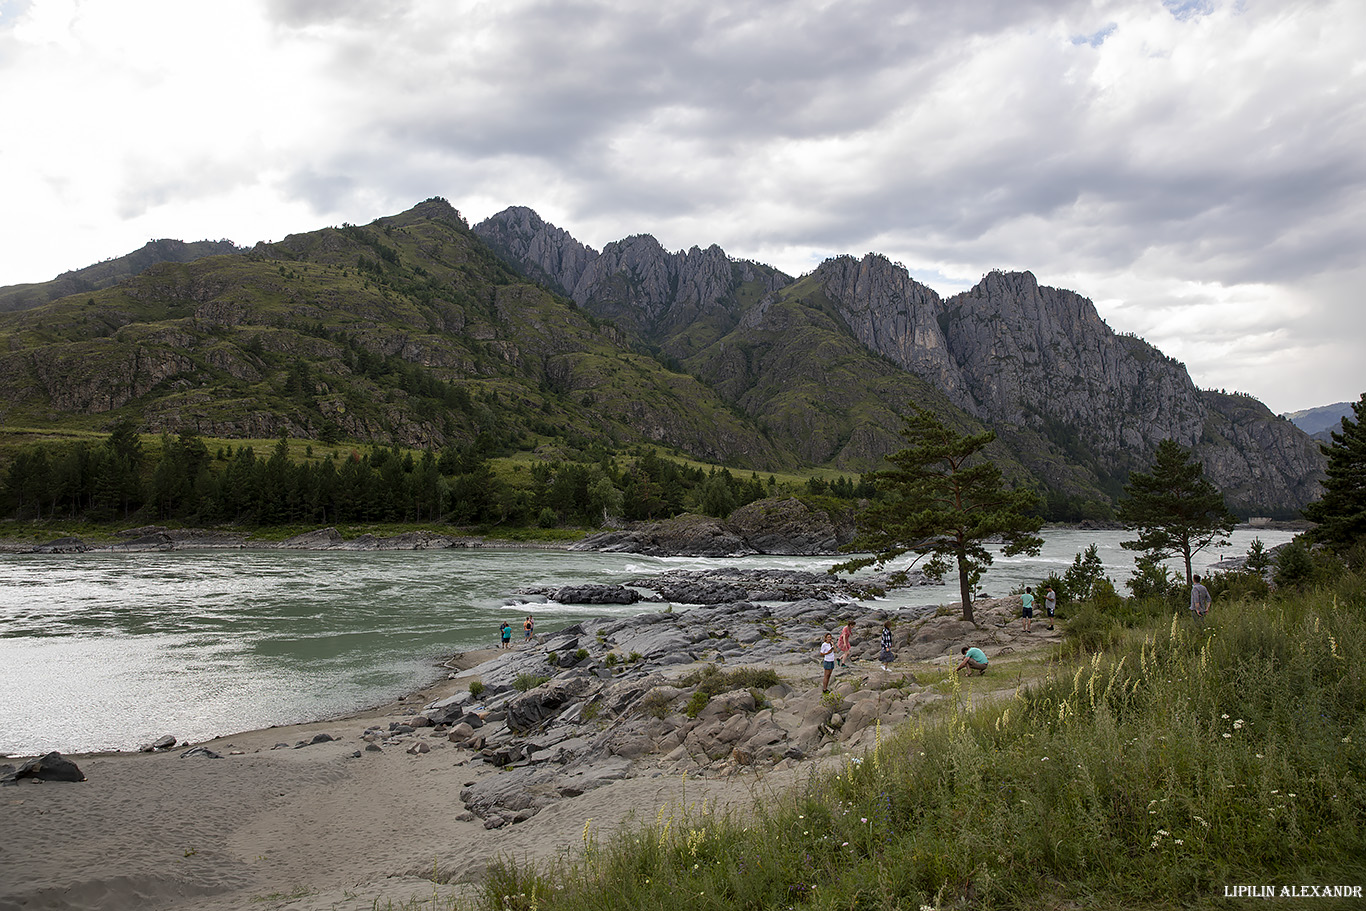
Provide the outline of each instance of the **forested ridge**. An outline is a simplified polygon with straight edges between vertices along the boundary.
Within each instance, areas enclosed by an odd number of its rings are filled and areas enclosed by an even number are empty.
[[[280,438],[261,456],[248,444],[210,443],[191,431],[145,443],[128,422],[123,422],[103,441],[29,444],[18,449],[2,477],[0,509],[4,518],[25,521],[62,519],[117,523],[147,521],[258,526],[351,523],[441,523],[464,527],[597,527],[608,520],[653,520],[687,511],[723,518],[740,506],[781,492],[848,500],[875,495],[868,480],[843,476],[780,485],[774,476],[737,475],[722,467],[705,468],[661,456],[649,447],[619,454],[602,449],[587,453],[588,461],[534,461],[512,464],[489,455],[485,443],[416,450],[392,446],[326,446]]]

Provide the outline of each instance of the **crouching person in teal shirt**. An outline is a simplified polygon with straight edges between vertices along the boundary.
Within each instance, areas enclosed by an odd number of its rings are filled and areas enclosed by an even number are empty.
[[[970,675],[973,670],[984,676],[988,666],[988,660],[985,654],[978,647],[964,647],[961,651],[964,657],[955,670],[960,671],[966,668]]]

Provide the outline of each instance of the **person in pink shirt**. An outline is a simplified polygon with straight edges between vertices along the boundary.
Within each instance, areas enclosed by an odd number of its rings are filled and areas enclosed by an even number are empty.
[[[849,667],[850,654],[852,645],[851,641],[854,628],[854,621],[850,620],[846,624],[842,629],[839,636],[836,647],[840,654],[840,665],[843,667]]]

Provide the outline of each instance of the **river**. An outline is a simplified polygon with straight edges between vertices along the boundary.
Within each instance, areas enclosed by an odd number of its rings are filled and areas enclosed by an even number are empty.
[[[249,729],[328,718],[382,703],[428,684],[441,673],[439,659],[463,650],[493,646],[502,621],[512,622],[517,639],[526,613],[535,615],[538,633],[553,631],[582,618],[663,609],[657,602],[626,606],[520,605],[508,595],[521,586],[592,582],[616,583],[673,569],[702,569],[731,565],[823,571],[838,560],[829,557],[653,558],[634,555],[486,549],[365,552],[246,550],[0,556],[0,754],[23,756],[58,750],[66,753],[135,748],[166,734],[192,742]],[[1134,553],[1120,549],[1123,532],[1048,529],[1040,556],[996,559],[980,588],[995,597],[1069,566],[1076,554],[1094,543],[1110,577],[1121,587],[1132,571]],[[1199,555],[1197,570],[1224,557],[1243,554],[1254,537],[1269,548],[1293,538],[1291,531],[1238,528],[1226,548]],[[877,606],[896,608],[958,601],[957,578],[949,576],[946,585],[900,589]]]

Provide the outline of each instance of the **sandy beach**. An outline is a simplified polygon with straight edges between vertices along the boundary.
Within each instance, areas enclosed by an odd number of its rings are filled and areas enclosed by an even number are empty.
[[[301,909],[366,909],[470,891],[488,864],[501,856],[540,862],[580,846],[586,824],[599,839],[632,817],[653,822],[660,812],[747,806],[759,795],[785,791],[803,770],[761,771],[721,778],[688,779],[663,773],[626,779],[560,802],[524,822],[493,831],[465,812],[458,793],[472,782],[501,771],[432,735],[428,753],[410,754],[398,746],[367,752],[363,731],[411,717],[416,707],[468,686],[467,679],[446,680],[395,703],[336,720],[245,732],[200,744],[223,757],[183,756],[185,745],[163,753],[106,753],[71,756],[88,780],[80,783],[23,781],[0,789],[0,830],[9,833],[0,856],[0,909]],[[459,656],[466,668],[499,653],[493,650]],[[294,748],[324,732],[336,740]]]

